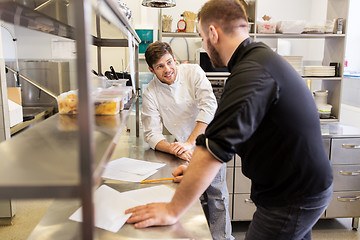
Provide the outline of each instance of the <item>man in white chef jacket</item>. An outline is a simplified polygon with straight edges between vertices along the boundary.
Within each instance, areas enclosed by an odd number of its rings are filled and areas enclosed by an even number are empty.
[[[143,95],[141,117],[145,141],[149,144],[152,149],[169,153],[185,160],[190,161],[195,143],[196,139],[199,135],[204,133],[206,128],[213,118],[217,107],[217,103],[210,83],[206,77],[205,73],[197,64],[184,64],[177,66],[172,50],[169,44],[165,42],[156,42],[149,45],[145,53],[145,58],[151,72],[155,75],[148,85]],[[223,164],[215,179],[203,195],[207,205],[206,213],[213,239],[233,239],[231,235],[231,222],[228,210],[229,196],[226,184],[226,164]],[[171,143],[167,142],[162,132],[164,127],[175,137],[176,141]]]

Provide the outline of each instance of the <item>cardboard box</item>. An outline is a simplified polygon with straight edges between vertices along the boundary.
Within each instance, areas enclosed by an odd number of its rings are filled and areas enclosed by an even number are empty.
[[[7,89],[8,99],[14,102],[19,105],[22,105],[21,94],[21,88],[19,87],[8,87]]]
[[[19,123],[23,122],[23,117],[22,106],[8,99],[9,112],[10,126],[11,128]]]

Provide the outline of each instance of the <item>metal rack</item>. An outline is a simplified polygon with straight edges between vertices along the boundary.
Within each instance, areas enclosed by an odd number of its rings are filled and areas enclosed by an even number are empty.
[[[26,6],[26,1],[16,2],[18,1],[0,1],[0,20],[19,26],[49,34],[75,40],[77,52],[77,83],[79,90],[79,114],[75,117],[59,115],[55,115],[9,140],[0,144],[0,166],[0,199],[15,198],[80,198],[83,208],[82,239],[94,239],[94,231],[93,192],[99,184],[104,166],[109,159],[123,129],[134,104],[136,104],[136,134],[139,135],[139,109],[138,90],[139,86],[138,55],[139,38],[127,19],[118,8],[116,1],[110,0],[77,0],[72,2],[75,14],[74,19],[74,26],[69,25]],[[135,92],[131,101],[124,111],[115,116],[94,116],[90,88],[90,46],[95,45],[98,49],[98,59],[100,59],[101,47],[128,47],[130,42],[135,50]],[[90,26],[93,11],[98,18],[104,18],[127,36],[132,37],[133,41],[122,39],[102,39],[100,35],[92,37]],[[101,60],[98,66],[101,70]]]

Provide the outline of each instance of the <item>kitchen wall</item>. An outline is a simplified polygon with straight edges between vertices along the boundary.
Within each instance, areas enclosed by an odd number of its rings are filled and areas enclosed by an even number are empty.
[[[348,30],[346,43],[346,47],[345,60],[347,61],[348,65],[346,70],[351,72],[355,72],[360,73],[360,29],[358,24],[359,22],[360,0],[350,0],[349,14],[348,21]]]

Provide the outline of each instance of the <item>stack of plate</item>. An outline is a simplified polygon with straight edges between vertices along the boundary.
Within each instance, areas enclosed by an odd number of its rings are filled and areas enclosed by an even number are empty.
[[[289,62],[290,65],[301,75],[302,75],[302,58],[304,57],[300,56],[283,56],[287,62]]]
[[[304,76],[308,76],[323,77],[328,77],[335,76],[335,66],[305,66],[304,69]]]

